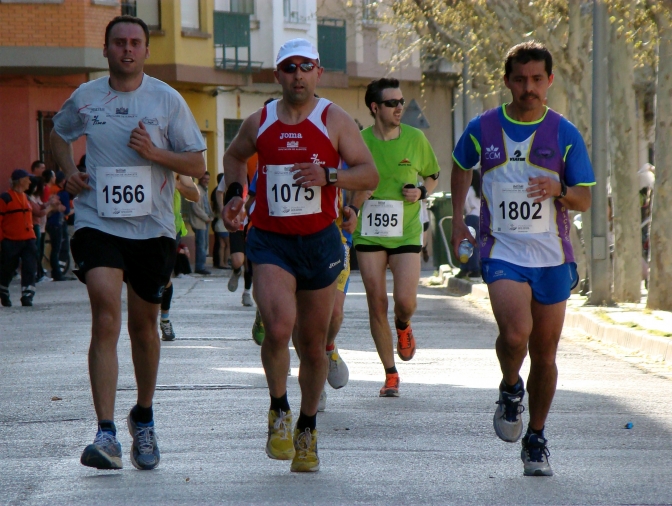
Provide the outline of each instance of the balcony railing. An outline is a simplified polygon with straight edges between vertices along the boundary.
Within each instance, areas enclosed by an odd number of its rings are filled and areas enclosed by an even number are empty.
[[[251,61],[250,38],[250,15],[245,13],[214,11],[214,42],[216,55],[215,60],[215,67],[219,69],[250,73],[260,71],[263,62]]]

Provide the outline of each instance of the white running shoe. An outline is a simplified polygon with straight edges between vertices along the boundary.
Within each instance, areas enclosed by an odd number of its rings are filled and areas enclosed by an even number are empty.
[[[242,295],[242,305],[248,307],[254,306],[253,305],[253,299],[251,294],[249,291],[245,291]]]
[[[327,395],[325,390],[323,389],[320,395],[317,412],[324,412],[326,408]]]
[[[334,350],[326,352],[328,357],[329,367],[328,375],[327,379],[331,387],[335,389],[339,389],[343,387],[348,383],[349,377],[349,369],[341,357],[337,347]]]

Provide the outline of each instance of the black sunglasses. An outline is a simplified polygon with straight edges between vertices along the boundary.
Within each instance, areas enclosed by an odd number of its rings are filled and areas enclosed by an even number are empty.
[[[400,104],[402,105],[402,108],[405,104],[405,100],[406,99],[403,98],[399,99],[392,99],[379,102],[376,103],[381,104],[382,104],[386,106],[386,107],[395,108]]]
[[[289,63],[279,68],[285,73],[290,74],[294,73],[300,68],[303,73],[311,72],[316,66],[314,63],[309,62],[306,62],[298,64],[293,63]]]

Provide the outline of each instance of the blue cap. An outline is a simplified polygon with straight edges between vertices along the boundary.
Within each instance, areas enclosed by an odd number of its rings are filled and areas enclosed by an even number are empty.
[[[12,172],[11,176],[11,180],[13,181],[17,181],[25,177],[30,177],[30,174],[26,171],[22,169],[17,169]]]

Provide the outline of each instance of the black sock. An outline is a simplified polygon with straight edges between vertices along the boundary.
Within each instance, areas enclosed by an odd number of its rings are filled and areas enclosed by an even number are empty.
[[[400,330],[406,330],[406,327],[407,329],[411,321],[407,322],[401,322],[399,319],[395,318],[395,327]]]
[[[387,368],[385,370],[386,374],[394,374],[398,373],[396,366],[391,366],[393,367]]]
[[[503,380],[502,379],[503,391],[504,391],[511,394],[519,393],[520,391],[524,389],[523,384],[522,378],[519,377],[517,382],[513,385],[509,385]]]
[[[240,267],[236,269],[233,269],[233,273],[236,273],[234,274],[239,275],[241,271],[241,267]]]
[[[534,433],[535,434],[539,436],[544,437],[544,432],[545,426],[540,430],[538,431],[531,428],[532,427],[528,425],[526,436],[528,436]]]
[[[310,416],[306,415],[301,411],[295,428],[301,432],[304,432],[307,427],[312,431],[316,429],[317,414]]]
[[[141,407],[140,405],[136,404],[131,411],[131,416],[135,422],[145,424],[152,422],[153,418],[153,410],[151,406],[148,408]]]
[[[288,412],[290,409],[286,391],[285,393],[281,398],[276,398],[271,395],[271,402],[270,409],[276,411],[281,411]]]
[[[109,432],[115,435],[116,437],[116,427],[114,422],[110,420],[100,420],[98,426],[99,424],[99,429],[100,431]]]
[[[167,312],[170,310],[173,293],[173,287],[172,283],[169,287],[165,288],[162,296],[161,307],[161,311]]]
[[[252,287],[252,276],[251,267],[250,269],[249,267],[245,269],[244,274],[244,287],[247,291],[248,290]]]

